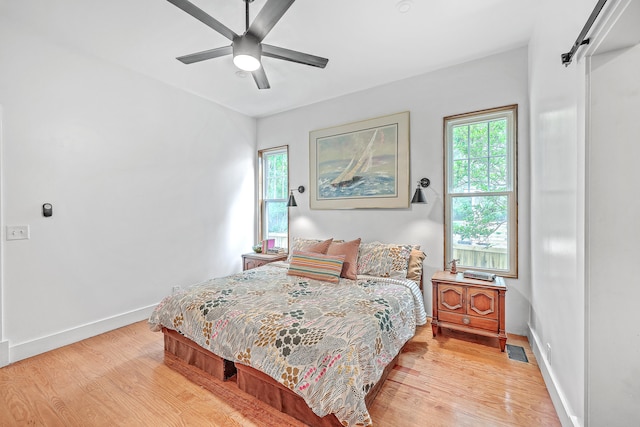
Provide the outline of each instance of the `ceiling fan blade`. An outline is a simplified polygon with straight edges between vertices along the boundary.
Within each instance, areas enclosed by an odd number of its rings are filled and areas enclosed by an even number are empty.
[[[266,44],[262,44],[262,55],[273,58],[289,61],[321,68],[325,68],[328,62],[328,59],[300,52]]]
[[[215,19],[192,3],[187,0],[167,0],[190,15],[199,20],[225,37],[232,41],[238,35],[233,31],[220,22]]]
[[[178,57],[177,59],[185,64],[189,64],[232,54],[232,46],[222,47],[199,52]]]
[[[258,70],[252,72],[252,75],[256,84],[259,89],[269,89],[270,85],[263,67],[262,65]]]
[[[260,43],[281,18],[295,0],[268,0],[267,2],[260,11],[253,22],[250,26],[247,32],[255,36]]]

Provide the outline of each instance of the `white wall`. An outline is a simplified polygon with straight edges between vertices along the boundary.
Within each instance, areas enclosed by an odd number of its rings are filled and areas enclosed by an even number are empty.
[[[587,261],[587,274],[589,314],[588,319],[588,377],[587,386],[588,408],[588,424],[592,426],[626,426],[640,419],[640,336],[637,319],[637,303],[640,299],[640,287],[634,271],[640,252],[637,241],[640,237],[640,200],[638,196],[636,174],[640,150],[638,139],[640,128],[640,44],[633,47],[593,56],[590,63],[590,131],[587,158],[588,172],[587,195],[587,242],[589,249]],[[636,34],[640,34],[640,29],[636,26]]]
[[[2,273],[3,265],[2,267],[4,250],[2,243],[2,239],[0,237],[0,367],[5,366],[9,363],[9,341],[5,338],[4,327],[3,309],[4,305],[4,295],[2,283]],[[4,183],[2,175],[2,169],[1,165],[3,160],[3,120],[4,114],[2,105],[0,103],[0,229],[3,228],[2,215],[2,211],[3,203],[1,199],[3,192],[2,188]],[[2,232],[0,232],[0,236],[2,236]]]
[[[519,279],[508,280],[507,305],[507,331],[518,334],[525,334],[529,310],[530,283],[529,278],[529,211],[528,150],[527,49],[521,48],[516,50],[441,70],[268,117],[258,119],[258,146],[264,148],[288,144],[290,156],[290,187],[309,186],[309,131],[404,111],[410,111],[411,169],[410,178],[412,194],[417,180],[423,177],[431,178],[431,186],[425,190],[428,205],[414,205],[407,209],[383,210],[309,210],[308,193],[295,196],[299,207],[290,210],[291,237],[331,237],[349,239],[360,237],[366,241],[378,240],[387,242],[420,244],[427,255],[425,263],[425,303],[430,313],[431,307],[430,277],[435,271],[443,268],[443,117],[450,115],[511,104],[519,104],[519,209],[520,213],[519,234]]]
[[[576,0],[560,2],[545,0],[529,48],[529,94],[531,106],[531,221],[532,309],[530,323],[533,347],[551,395],[563,425],[582,425],[584,421],[584,216],[584,96],[585,68],[581,61],[575,60],[568,68],[561,65],[560,54],[569,51],[597,1],[584,2]],[[547,344],[552,349],[547,353]]]
[[[91,56],[59,47],[0,18],[0,101],[4,118],[2,163],[4,186],[3,225],[30,225],[31,240],[3,241],[4,269],[1,341],[9,342],[11,362],[147,317],[153,306],[176,285],[186,285],[208,278],[241,270],[240,254],[253,242],[255,153],[255,120],[127,70],[110,65]],[[41,216],[41,204],[53,203],[53,218]]]

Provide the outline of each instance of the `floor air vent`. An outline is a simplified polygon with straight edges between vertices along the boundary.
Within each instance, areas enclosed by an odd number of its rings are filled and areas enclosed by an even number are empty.
[[[526,355],[523,347],[514,345],[506,344],[508,356],[510,359],[523,362],[527,362],[528,364],[528,359]]]

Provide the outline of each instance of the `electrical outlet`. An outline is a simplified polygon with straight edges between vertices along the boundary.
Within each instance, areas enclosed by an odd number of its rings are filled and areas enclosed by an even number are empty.
[[[15,240],[30,239],[30,230],[28,224],[23,226],[6,226],[6,240]]]
[[[549,364],[550,362],[551,364],[551,347],[550,343],[547,343],[546,346],[546,358]]]
[[[181,288],[179,285],[177,285],[172,287],[172,294],[175,294],[179,292]]]

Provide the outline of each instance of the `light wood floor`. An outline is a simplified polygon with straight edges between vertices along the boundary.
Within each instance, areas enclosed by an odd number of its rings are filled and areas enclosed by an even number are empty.
[[[140,322],[0,369],[0,426],[240,426],[244,427],[303,426],[298,422],[239,391],[233,381],[222,382],[213,380],[209,387],[212,392],[189,381],[165,365],[162,334],[149,331],[146,322]],[[533,355],[525,338],[511,335],[507,343],[525,347],[529,363],[510,360],[506,353],[500,353],[496,340],[468,335],[443,329],[443,334],[433,339],[430,326],[423,326],[405,348],[398,366],[393,370],[370,410],[375,426],[560,426],[559,422]]]

